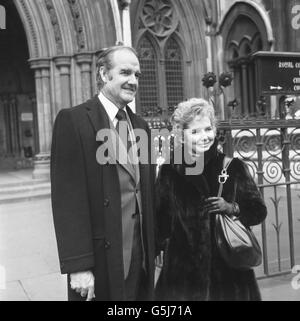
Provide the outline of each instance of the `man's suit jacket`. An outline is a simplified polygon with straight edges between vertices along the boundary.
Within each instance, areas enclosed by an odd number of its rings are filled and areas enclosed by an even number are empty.
[[[110,129],[109,117],[96,95],[94,98],[79,106],[60,111],[54,124],[51,157],[51,169],[52,203],[54,223],[57,240],[61,271],[67,274],[89,270],[93,270],[96,280],[95,287],[97,300],[124,300],[124,285],[122,243],[122,221],[120,189],[117,166],[112,164],[100,165],[96,159],[96,151],[102,143],[96,140],[97,132],[101,129]],[[143,220],[143,231],[146,259],[148,299],[153,299],[154,269],[154,225],[153,220],[155,168],[151,165],[146,164],[139,164]],[[127,108],[133,128],[140,128],[148,131],[149,143],[149,164],[151,155],[150,131],[145,121]],[[79,295],[72,291],[68,282],[70,300],[80,299]]]

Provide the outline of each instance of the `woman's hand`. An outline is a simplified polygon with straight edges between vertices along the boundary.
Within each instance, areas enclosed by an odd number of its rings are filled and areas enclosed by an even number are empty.
[[[224,198],[220,197],[211,197],[207,199],[206,199],[204,203],[204,210],[205,210],[210,214],[225,214],[229,215],[232,214],[233,210],[233,206],[232,204],[225,201]]]

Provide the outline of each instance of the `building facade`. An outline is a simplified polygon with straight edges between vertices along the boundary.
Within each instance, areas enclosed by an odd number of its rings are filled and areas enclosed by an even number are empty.
[[[121,42],[133,46],[138,50],[143,75],[134,108],[153,126],[164,126],[177,103],[189,97],[201,96],[213,99],[220,119],[228,118],[228,101],[240,101],[233,113],[241,115],[255,114],[256,98],[254,79],[250,56],[257,51],[287,51],[296,52],[300,50],[300,39],[297,35],[300,24],[300,9],[296,0],[259,0],[255,1],[213,0],[40,0],[33,1],[18,0],[0,0],[0,6],[6,10],[6,27],[0,31],[0,169],[33,166],[33,177],[40,178],[49,175],[50,150],[53,123],[59,110],[79,104],[97,93],[95,67],[98,54],[101,49]],[[202,77],[212,71],[217,77],[225,71],[234,74],[233,84],[225,88],[226,94],[221,95],[202,85]]]

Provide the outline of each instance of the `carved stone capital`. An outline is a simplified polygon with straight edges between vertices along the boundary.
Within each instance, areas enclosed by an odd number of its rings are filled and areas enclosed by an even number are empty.
[[[50,69],[50,63],[51,59],[49,58],[42,58],[36,59],[34,58],[29,60],[30,66],[32,69],[37,70],[46,69]]]
[[[78,54],[77,54],[74,56],[76,60],[79,65],[88,64],[92,64],[93,58],[92,60],[93,56],[92,53],[88,52],[82,52]]]
[[[58,57],[54,57],[53,61],[59,69],[60,74],[61,76],[65,75],[69,76],[70,74],[71,61],[71,57],[69,56],[56,56]]]
[[[57,67],[70,67],[71,65],[71,57],[69,56],[57,56],[55,57],[54,57],[53,61],[54,61]]]

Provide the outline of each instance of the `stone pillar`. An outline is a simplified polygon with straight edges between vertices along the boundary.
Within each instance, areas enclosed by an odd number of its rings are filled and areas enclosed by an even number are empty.
[[[3,106],[4,116],[4,123],[5,127],[4,136],[4,141],[6,141],[6,156],[13,156],[13,145],[11,133],[11,125],[10,121],[11,117],[10,116],[9,99],[9,95],[5,94],[1,96],[1,101]]]
[[[123,35],[123,39],[124,45],[131,46],[132,44],[131,21],[130,23],[130,8],[131,0],[119,0],[120,5],[122,12],[122,23]]]
[[[212,38],[211,31],[211,26],[209,25],[207,25],[207,29],[205,39],[206,40],[207,56],[206,62],[207,66],[207,72],[211,72],[213,69],[213,65],[212,48],[212,41],[211,36]]]
[[[37,106],[38,129],[39,143],[39,153],[35,157],[34,162],[33,179],[50,179],[50,152],[51,148],[52,126],[51,97],[50,70],[50,59],[45,58],[43,59],[33,59],[29,60],[31,67],[35,72]]]
[[[256,104],[255,100],[256,100],[255,94],[255,90],[254,86],[253,79],[255,79],[255,75],[252,68],[249,68],[248,71],[248,88],[249,94],[248,92],[249,102],[249,107],[248,105],[250,115],[255,115],[256,111]]]
[[[4,109],[4,115],[5,133],[7,144],[7,155],[14,157],[19,156],[21,151],[20,140],[19,119],[17,101],[17,97],[13,94],[2,95],[1,99]]]
[[[71,57],[67,56],[58,56],[54,58],[54,61],[60,73],[60,77],[61,97],[61,104],[62,108],[70,108],[72,105],[71,94],[70,75],[71,61]]]
[[[121,20],[119,7],[118,2],[118,0],[110,0],[110,4],[111,6],[114,19],[114,22],[116,34],[116,44],[123,43],[123,36],[122,25]]]
[[[13,147],[12,151],[14,156],[20,155],[19,154],[21,150],[20,141],[19,121],[18,109],[17,104],[17,100],[15,95],[11,95],[9,100],[10,120],[10,124],[12,141]]]
[[[246,62],[242,60],[241,62],[242,80],[242,93],[243,97],[242,106],[242,115],[247,115],[249,111],[249,97],[248,88],[247,84],[248,84],[247,62]]]
[[[130,12],[130,8],[131,0],[119,0],[119,4],[121,9],[122,15],[122,25],[123,41],[124,45],[132,47],[132,34],[131,25]],[[133,112],[136,112],[136,100],[134,99],[129,105]]]
[[[90,53],[81,53],[76,55],[75,54],[75,58],[79,66],[80,66],[81,76],[82,97],[83,101],[85,101],[91,98],[92,94],[91,72],[92,58],[92,54]]]
[[[34,140],[35,144],[34,147],[34,151],[36,154],[39,149],[39,142],[38,127],[38,123],[37,106],[37,102],[36,93],[28,95],[31,102],[33,115],[34,133]]]

